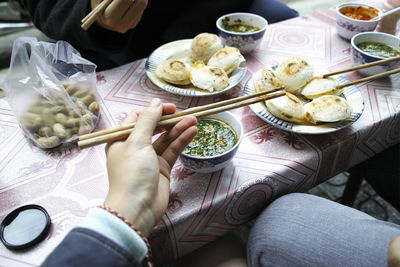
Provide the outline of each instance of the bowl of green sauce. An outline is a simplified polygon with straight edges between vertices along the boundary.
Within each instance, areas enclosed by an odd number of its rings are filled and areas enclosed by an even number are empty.
[[[351,42],[351,50],[353,65],[359,65],[393,57],[400,56],[400,38],[390,34],[379,32],[363,32],[365,33],[360,33],[352,37]],[[362,75],[369,76],[380,73],[400,67],[400,60],[398,61],[394,61],[384,64],[358,70]]]
[[[258,15],[250,13],[238,12],[240,13],[232,13],[222,16],[217,20],[216,24],[219,36],[223,42],[227,46],[231,46],[236,47],[244,54],[251,52],[259,48],[266,30],[268,23],[266,19]]]
[[[184,150],[180,156],[180,160],[185,167],[190,170],[201,173],[208,173],[217,171],[227,166],[234,157],[236,153],[243,136],[243,128],[239,120],[230,112],[222,112],[217,114],[198,119],[198,133],[192,141]]]

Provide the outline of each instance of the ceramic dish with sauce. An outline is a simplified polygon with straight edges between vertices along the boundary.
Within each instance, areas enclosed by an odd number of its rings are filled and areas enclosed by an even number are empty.
[[[378,32],[366,32],[364,33],[360,33],[354,36],[351,40],[351,52],[353,64],[355,66],[380,60],[391,57],[400,55],[400,38],[390,34]],[[400,67],[400,60],[376,66],[365,68],[357,71],[363,75],[368,76],[373,75],[394,69]]]
[[[186,168],[196,172],[203,173],[215,172],[227,166],[233,158],[237,151],[243,135],[243,129],[239,120],[230,112],[222,112],[217,114],[202,118],[198,120],[198,133],[189,145],[185,149],[180,156],[180,160]]]
[[[219,36],[223,41],[224,45],[236,47],[244,54],[251,52],[259,47],[265,33],[268,22],[262,17],[258,15],[250,13],[233,13],[222,16],[217,20],[216,24]]]
[[[346,39],[351,39],[355,35],[361,32],[366,32],[373,31],[376,27],[380,19],[380,15],[382,15],[382,11],[379,9],[370,5],[358,3],[344,3],[336,6],[336,30],[338,34],[342,37]]]

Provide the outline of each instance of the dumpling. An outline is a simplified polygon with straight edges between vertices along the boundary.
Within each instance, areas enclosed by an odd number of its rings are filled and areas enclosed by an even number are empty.
[[[305,60],[297,57],[293,57],[286,60],[282,62],[278,67],[276,74],[285,87],[285,90],[291,93],[296,93],[308,82],[313,78],[314,74],[314,70],[312,66],[308,64]]]
[[[192,40],[190,50],[191,57],[192,57],[194,62],[197,61],[202,61],[206,64],[213,54],[214,54],[219,50],[223,48],[223,45],[221,40],[216,34],[206,33],[200,33]]]
[[[304,122],[305,118],[304,117],[303,104],[295,95],[288,93],[285,94],[287,95],[268,100],[265,103],[267,108],[270,113],[276,117],[287,121],[299,123]]]
[[[186,85],[190,84],[190,74],[191,66],[183,61],[174,59],[168,59],[158,65],[155,74],[161,79],[167,82],[178,85]]]
[[[197,62],[192,68],[190,74],[190,80],[194,86],[198,87],[198,88],[212,92],[222,90],[229,86],[229,77],[223,69],[214,67],[207,66],[201,62]]]
[[[304,105],[305,118],[312,123],[316,124],[319,122],[335,122],[345,120],[349,118],[351,114],[351,108],[347,101],[343,98],[338,96],[332,95],[326,95],[319,97]]]
[[[301,94],[310,99],[314,99],[323,95],[338,95],[342,93],[343,89],[339,88],[338,90],[339,83],[336,79],[331,77],[325,78],[319,77],[315,77],[302,89]]]
[[[229,47],[229,46],[223,48],[219,50],[214,54],[212,56],[209,60],[207,65],[211,67],[216,67],[224,69],[224,70],[228,75],[234,70],[240,66],[244,61],[245,63],[245,59],[243,56],[240,52],[240,50],[234,47]]]
[[[253,84],[254,86],[256,91],[259,92],[283,87],[283,86],[281,82],[275,74],[273,70],[266,68],[265,69],[261,69],[254,74],[253,79]]]

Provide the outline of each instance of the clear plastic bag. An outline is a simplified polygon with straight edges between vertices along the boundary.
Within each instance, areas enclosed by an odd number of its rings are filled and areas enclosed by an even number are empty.
[[[6,98],[17,117],[18,121],[26,136],[37,146],[44,149],[57,147],[63,144],[68,144],[78,136],[92,131],[96,125],[99,117],[99,99],[96,88],[96,65],[80,56],[80,53],[65,41],[59,41],[55,43],[42,42],[34,38],[22,37],[15,40],[12,52],[10,68],[2,86],[5,91]]]

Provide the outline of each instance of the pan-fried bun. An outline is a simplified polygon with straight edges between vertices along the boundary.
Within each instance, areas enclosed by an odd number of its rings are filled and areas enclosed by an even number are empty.
[[[265,103],[269,112],[276,117],[287,121],[299,123],[304,122],[304,116],[303,105],[301,101],[294,95],[286,92],[286,95],[266,101]]]
[[[222,42],[220,38],[215,34],[209,33],[200,33],[192,40],[190,50],[193,61],[203,61],[206,65],[211,56],[219,50],[223,48]]]
[[[305,118],[312,123],[316,124],[319,122],[335,122],[345,120],[349,118],[351,114],[351,108],[347,101],[343,98],[338,96],[332,95],[326,95],[319,97],[304,105]]]
[[[170,59],[165,61],[158,65],[155,74],[161,79],[167,82],[178,85],[186,85],[190,84],[190,69],[191,69],[190,65],[186,63],[183,61],[172,59]]]
[[[207,65],[213,67],[218,67],[224,69],[224,70],[228,75],[241,65],[245,60],[241,53],[240,54],[240,50],[235,47],[231,47],[227,46],[219,50],[214,54],[212,56],[209,60]]]
[[[212,92],[222,90],[229,86],[229,77],[223,69],[204,65],[202,62],[197,62],[192,68],[190,74],[190,79],[193,85],[198,88]]]
[[[293,57],[281,62],[278,68],[276,74],[285,87],[286,91],[292,93],[296,93],[301,90],[301,89],[306,83],[312,79],[314,75],[314,68],[303,59],[297,57]]]
[[[305,87],[302,89],[301,94],[305,96],[306,98],[310,99],[314,99],[323,95],[338,95],[342,93],[344,89],[338,89],[339,82],[334,78],[330,77],[326,78],[318,77],[314,77],[311,81],[307,83]]]
[[[277,88],[281,88],[283,86],[281,82],[275,74],[273,70],[272,69],[264,68],[266,69],[261,69],[254,74],[253,79],[253,84],[257,92],[259,92],[273,89]]]

